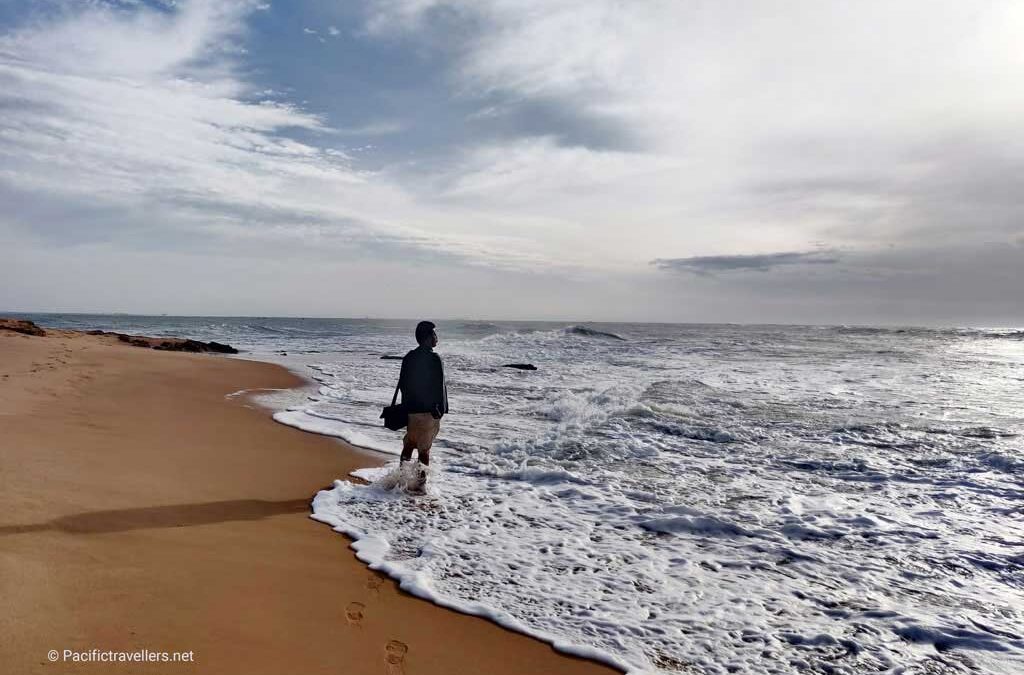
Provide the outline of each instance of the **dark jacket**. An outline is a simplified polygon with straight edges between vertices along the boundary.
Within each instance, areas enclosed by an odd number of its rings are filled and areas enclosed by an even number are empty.
[[[447,392],[441,359],[431,348],[422,345],[410,351],[403,357],[398,387],[402,395],[402,401],[408,413],[432,413],[435,418],[439,418],[448,412]]]

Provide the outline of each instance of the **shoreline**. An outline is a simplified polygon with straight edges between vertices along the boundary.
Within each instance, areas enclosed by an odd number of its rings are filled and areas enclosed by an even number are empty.
[[[0,332],[0,590],[9,607],[0,620],[0,647],[13,672],[137,672],[132,665],[48,662],[48,650],[194,651],[194,663],[161,663],[159,672],[439,673],[488,672],[618,673],[595,662],[563,655],[547,644],[475,617],[442,608],[399,591],[396,581],[367,569],[344,539],[310,517],[310,503],[317,491],[356,468],[385,463],[378,453],[274,422],[267,408],[251,400],[251,390],[307,387],[307,379],[279,365],[249,359],[154,351],[116,343],[116,338],[61,331],[40,337]]]
[[[310,518],[346,538],[354,556],[370,570],[377,572],[397,585],[401,592],[420,599],[440,608],[487,621],[513,633],[537,640],[550,646],[555,652],[574,659],[581,659],[605,666],[618,673],[629,673],[632,669],[623,659],[597,648],[565,641],[557,636],[534,628],[516,619],[505,611],[479,602],[451,599],[415,583],[411,583],[389,564],[378,565],[365,553],[360,554],[366,535],[330,517],[317,515],[315,505],[323,494],[325,499],[332,486],[326,486],[314,494],[310,501]],[[349,448],[368,455],[367,460],[381,466],[397,458],[399,454],[356,444],[339,434],[319,431],[278,417],[282,412],[252,399],[258,392],[311,390],[320,385],[317,381],[296,369],[283,364],[249,358],[239,353],[227,357],[259,363],[265,363],[283,368],[302,382],[294,387],[283,389],[240,390],[228,396],[238,395],[266,413],[277,423],[304,433],[337,441]],[[348,475],[335,479],[335,483],[342,480],[351,481],[354,476]]]
[[[389,570],[387,564],[378,569],[360,550],[363,536],[331,518],[317,515],[314,506],[321,495],[326,495],[332,486],[326,486],[311,496],[309,517],[314,521],[327,527],[348,540],[351,552],[367,569],[378,573],[396,585],[401,592],[443,609],[481,619],[513,633],[548,644],[556,653],[575,659],[580,659],[611,668],[615,673],[629,673],[632,669],[622,659],[593,647],[563,641],[556,636],[535,629],[519,621],[503,610],[493,608],[481,603],[450,599],[431,591],[407,584],[400,574]],[[302,381],[294,387],[245,389],[226,395],[248,401],[257,409],[267,414],[274,422],[301,432],[339,442],[351,450],[366,454],[367,461],[382,466],[398,457],[398,453],[391,453],[369,447],[357,445],[340,435],[315,431],[291,422],[278,419],[279,411],[254,399],[262,392],[293,391],[316,388],[318,382],[294,368],[281,364],[244,357],[236,353],[224,357],[277,366]],[[342,480],[352,481],[353,475],[335,478],[335,483]]]

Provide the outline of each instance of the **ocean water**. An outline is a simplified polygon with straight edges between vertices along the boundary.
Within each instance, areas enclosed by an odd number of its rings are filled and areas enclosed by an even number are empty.
[[[637,673],[1024,674],[1024,332],[1016,330],[474,322],[437,322],[451,405],[435,447],[427,496],[415,497],[393,489],[393,467],[358,472],[368,485],[341,480],[313,497],[314,517],[353,537],[359,558],[400,580],[404,589],[435,602],[481,616]],[[47,325],[214,339],[248,350],[241,357],[281,362],[317,382],[307,390],[265,396],[279,422],[396,455],[401,435],[380,427],[379,411],[391,398],[400,362],[379,357],[413,348],[413,321],[205,318],[41,315],[30,318]],[[536,372],[502,368],[512,362],[534,363]]]

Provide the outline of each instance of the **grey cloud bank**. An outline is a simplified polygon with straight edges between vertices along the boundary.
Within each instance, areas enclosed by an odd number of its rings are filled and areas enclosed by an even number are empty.
[[[840,260],[834,253],[826,252],[778,252],[780,253],[737,255],[704,256],[670,259],[656,259],[651,263],[663,269],[693,272],[699,274],[709,274],[717,272],[744,271],[750,270],[767,271],[780,266],[821,264],[835,264]]]

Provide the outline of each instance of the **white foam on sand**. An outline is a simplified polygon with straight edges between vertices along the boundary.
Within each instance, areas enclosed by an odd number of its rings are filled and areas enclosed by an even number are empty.
[[[316,434],[340,438],[355,446],[393,455],[400,454],[401,448],[393,442],[389,443],[383,442],[367,435],[338,420],[326,419],[316,415],[304,409],[292,409],[275,413],[273,419],[282,424]]]
[[[583,486],[569,474],[556,481],[551,473],[532,473],[539,480],[499,478],[465,470],[465,461],[434,474],[426,496],[411,496],[395,488],[395,465],[354,472],[370,485],[339,481],[314,497],[312,517],[353,538],[358,558],[399,581],[403,590],[446,607],[491,619],[503,626],[547,641],[563,652],[593,658],[630,672],[783,673],[899,673],[904,665],[927,659],[950,665],[942,673],[1011,673],[1023,662],[1024,636],[1019,631],[1020,613],[985,580],[965,569],[951,586],[929,571],[926,561],[938,550],[962,546],[964,541],[935,541],[930,516],[907,517],[898,522],[882,517],[876,501],[868,508],[875,516],[863,516],[855,505],[812,496],[795,504],[785,498],[764,512],[751,508],[730,517],[690,507],[656,507],[636,501],[613,483]],[[989,611],[1002,612],[1002,629],[978,619]],[[741,491],[752,495],[757,482],[750,482]]]
[[[394,463],[387,466],[358,469],[351,474],[369,483],[361,486],[345,481],[335,481],[333,489],[319,491],[314,498],[312,518],[330,525],[337,531],[353,539],[352,547],[358,558],[374,570],[382,572],[397,580],[402,590],[443,607],[488,619],[506,628],[541,639],[563,653],[599,661],[624,671],[635,670],[629,663],[614,654],[584,643],[573,643],[557,633],[549,632],[521,620],[514,614],[488,603],[451,595],[435,585],[435,577],[429,568],[432,560],[444,566],[443,541],[432,542],[414,551],[397,547],[389,537],[370,533],[350,523],[337,508],[342,500],[360,493],[359,500],[374,509],[391,510],[403,515],[418,510],[432,511],[441,508],[445,497],[428,479],[426,495],[410,494],[409,485],[415,483],[421,466],[414,460],[401,465]],[[494,545],[500,547],[503,542],[495,540]]]

